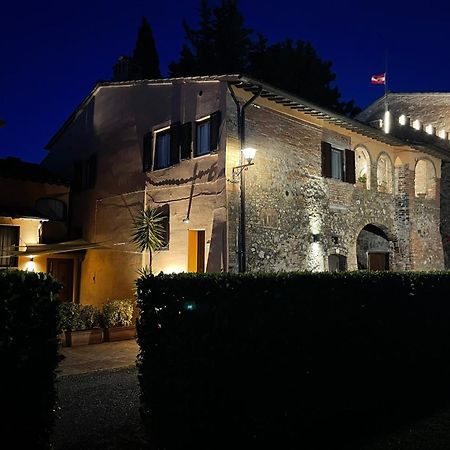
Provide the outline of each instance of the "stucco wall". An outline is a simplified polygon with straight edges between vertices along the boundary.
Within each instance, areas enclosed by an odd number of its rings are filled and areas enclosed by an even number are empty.
[[[224,108],[226,86],[218,82],[176,82],[101,88],[54,145],[44,164],[69,175],[75,162],[94,153],[98,154],[98,169],[95,187],[71,195],[71,225],[74,232],[81,231],[83,238],[90,242],[99,242],[104,250],[88,250],[82,265],[81,280],[81,301],[101,305],[108,298],[120,298],[132,296],[138,269],[148,262],[130,243],[133,217],[144,204],[157,207],[168,203],[170,210],[170,239],[168,248],[154,253],[152,260],[153,272],[187,271],[188,229],[204,229],[206,234],[205,267],[207,271],[219,271],[226,267],[225,190],[225,137],[226,132],[224,114],[220,130],[218,152],[184,161],[172,167],[155,171],[143,172],[143,134],[163,128],[177,122],[193,122]],[[182,222],[188,215],[189,223]]]

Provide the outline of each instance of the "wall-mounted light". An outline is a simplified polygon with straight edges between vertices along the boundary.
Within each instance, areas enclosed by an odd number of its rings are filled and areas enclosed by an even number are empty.
[[[256,154],[256,149],[251,147],[247,147],[241,150],[245,160],[246,160],[249,165],[252,164]]]
[[[242,156],[247,162],[248,163],[237,166],[233,167],[232,171],[232,175],[233,179],[231,181],[235,183],[237,183],[238,182],[237,177],[241,174],[243,170],[247,170],[248,167],[254,165],[253,161],[255,157],[256,153],[256,149],[251,147],[247,147],[241,150]]]
[[[29,272],[35,272],[36,264],[35,264],[33,256],[30,256],[30,260],[26,263],[25,270]]]
[[[189,224],[189,219],[190,218],[186,217],[182,219],[182,222],[186,224]]]

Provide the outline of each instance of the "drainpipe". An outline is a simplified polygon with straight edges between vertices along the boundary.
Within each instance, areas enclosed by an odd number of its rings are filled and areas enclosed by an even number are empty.
[[[245,202],[245,170],[242,170],[240,174],[240,215],[238,241],[238,263],[239,273],[243,273],[246,272],[246,225]],[[236,105],[238,124],[238,135],[240,147],[240,165],[245,164],[244,157],[242,151],[245,147],[245,110],[249,105],[253,103],[255,99],[259,97],[262,91],[262,87],[259,86],[258,91],[247,101],[242,105],[240,104],[230,83],[228,85],[229,91]]]

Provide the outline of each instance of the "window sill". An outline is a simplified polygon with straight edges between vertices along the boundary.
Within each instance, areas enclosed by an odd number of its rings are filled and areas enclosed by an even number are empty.
[[[194,155],[192,159],[197,159],[202,158],[213,155],[217,155],[218,153],[218,151],[216,150],[212,151],[209,151],[211,152],[200,155]]]

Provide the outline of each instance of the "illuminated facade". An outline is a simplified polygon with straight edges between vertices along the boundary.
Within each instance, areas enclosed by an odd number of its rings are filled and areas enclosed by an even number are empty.
[[[139,254],[130,242],[132,219],[137,210],[145,205],[159,207],[165,218],[166,241],[164,248],[152,255],[153,272],[217,272],[238,270],[241,195],[239,178],[233,177],[233,168],[240,165],[241,133],[235,100],[242,104],[251,100],[245,112],[245,143],[257,150],[254,164],[246,169],[245,227],[247,270],[252,271],[391,269],[415,269],[434,270],[443,268],[442,245],[439,230],[440,169],[443,152],[433,144],[418,147],[359,122],[342,117],[245,77],[218,76],[160,80],[99,83],[48,144],[49,155],[42,164],[72,179],[71,195],[70,238],[85,240],[98,248],[86,250],[80,273],[81,302],[102,304],[106,299],[132,295],[134,281],[140,268],[149,263],[148,255]],[[421,181],[415,185],[413,167],[420,161]],[[414,195],[414,189],[425,195]]]
[[[15,158],[0,159],[0,270],[9,269],[18,269],[50,273],[64,282],[64,287],[60,294],[60,298],[67,301],[77,300],[79,294],[76,283],[82,255],[77,249],[80,244],[74,246],[67,243],[67,219],[69,192],[69,185],[63,180],[36,164],[27,163]]]
[[[387,97],[388,107],[394,119],[391,134],[409,142],[414,142],[416,146],[427,148],[441,149],[442,164],[440,166],[440,176],[437,168],[429,158],[424,158],[412,160],[408,163],[407,169],[414,177],[414,190],[412,195],[415,199],[417,206],[430,204],[429,200],[436,199],[440,204],[440,227],[444,251],[445,267],[450,268],[450,167],[449,163],[450,147],[450,92],[432,92],[430,93],[389,93]],[[385,98],[383,97],[376,101],[359,114],[357,119],[363,122],[373,124],[383,117],[385,106]],[[417,211],[417,215],[421,216],[421,211]]]

